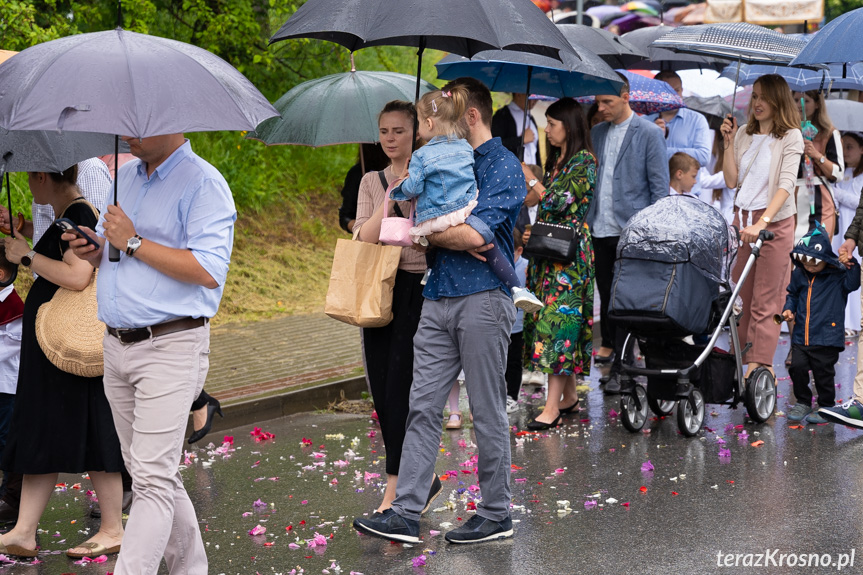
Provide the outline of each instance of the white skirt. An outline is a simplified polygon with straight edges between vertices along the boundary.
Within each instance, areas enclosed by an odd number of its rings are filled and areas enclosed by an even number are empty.
[[[464,223],[478,203],[476,200],[471,200],[465,208],[424,221],[409,230],[409,235],[414,243],[418,243],[419,238],[444,231],[450,228]]]

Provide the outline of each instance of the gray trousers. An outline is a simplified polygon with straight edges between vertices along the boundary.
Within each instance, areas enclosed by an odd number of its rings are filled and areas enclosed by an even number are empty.
[[[442,430],[442,414],[450,389],[460,370],[464,369],[478,451],[478,475],[482,498],[476,512],[486,519],[500,521],[509,516],[511,455],[508,418],[505,411],[506,397],[505,369],[511,329],[517,313],[510,297],[497,289],[457,298],[442,298],[436,301],[425,300],[418,329],[414,338],[414,370],[409,403],[410,407],[398,479],[397,496],[392,506],[395,512],[406,518],[418,520],[428,497]]]

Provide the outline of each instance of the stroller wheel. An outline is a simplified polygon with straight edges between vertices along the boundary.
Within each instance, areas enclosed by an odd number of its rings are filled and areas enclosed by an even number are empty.
[[[702,392],[696,388],[690,392],[690,398],[678,401],[677,417],[678,428],[683,435],[687,437],[691,437],[697,434],[701,429],[704,422],[705,407]]]
[[[621,416],[621,421],[626,429],[632,432],[637,432],[642,429],[647,419],[648,410],[647,395],[643,387],[639,385],[635,385],[632,392],[622,395],[620,404]]]
[[[651,411],[658,416],[666,416],[672,413],[675,404],[675,400],[662,400],[654,398],[648,392],[647,399],[648,405]]]
[[[759,367],[754,370],[746,382],[744,401],[749,417],[754,421],[760,423],[764,422],[773,414],[776,403],[776,391],[774,375],[765,367]]]

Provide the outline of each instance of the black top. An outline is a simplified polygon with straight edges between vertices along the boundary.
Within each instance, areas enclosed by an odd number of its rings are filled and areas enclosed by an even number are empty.
[[[520,159],[519,150],[522,140],[518,133],[516,122],[508,106],[504,106],[497,111],[493,116],[491,129],[493,137],[500,137],[503,145]],[[524,163],[540,165],[539,150],[539,146],[537,146],[537,151],[534,158],[524,158]],[[530,124],[529,128],[533,130],[536,138],[538,138],[538,131],[536,123],[531,114],[529,120]]]

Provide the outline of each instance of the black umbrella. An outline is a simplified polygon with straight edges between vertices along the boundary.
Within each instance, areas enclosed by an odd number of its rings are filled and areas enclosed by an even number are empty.
[[[557,26],[567,40],[576,47],[583,46],[600,57],[604,61],[613,68],[626,68],[626,62],[635,59],[643,60],[648,58],[647,52],[629,42],[623,38],[606,30],[585,25],[571,24],[559,24]]]
[[[666,70],[701,69],[710,68],[720,72],[725,66],[727,62],[701,55],[679,53],[669,49],[651,47],[651,43],[676,29],[671,26],[662,25],[639,29],[623,34],[621,38],[647,54],[647,58],[639,58],[622,56],[626,69],[655,70]]]
[[[418,47],[417,99],[419,95],[423,51],[427,48],[440,50],[467,57],[481,51],[504,49],[534,53],[560,59],[560,52],[574,54],[568,41],[542,11],[529,0],[398,0],[309,0],[295,12],[270,40],[270,44],[283,40],[295,38],[314,38],[338,43],[352,51],[372,46],[391,45]]]

